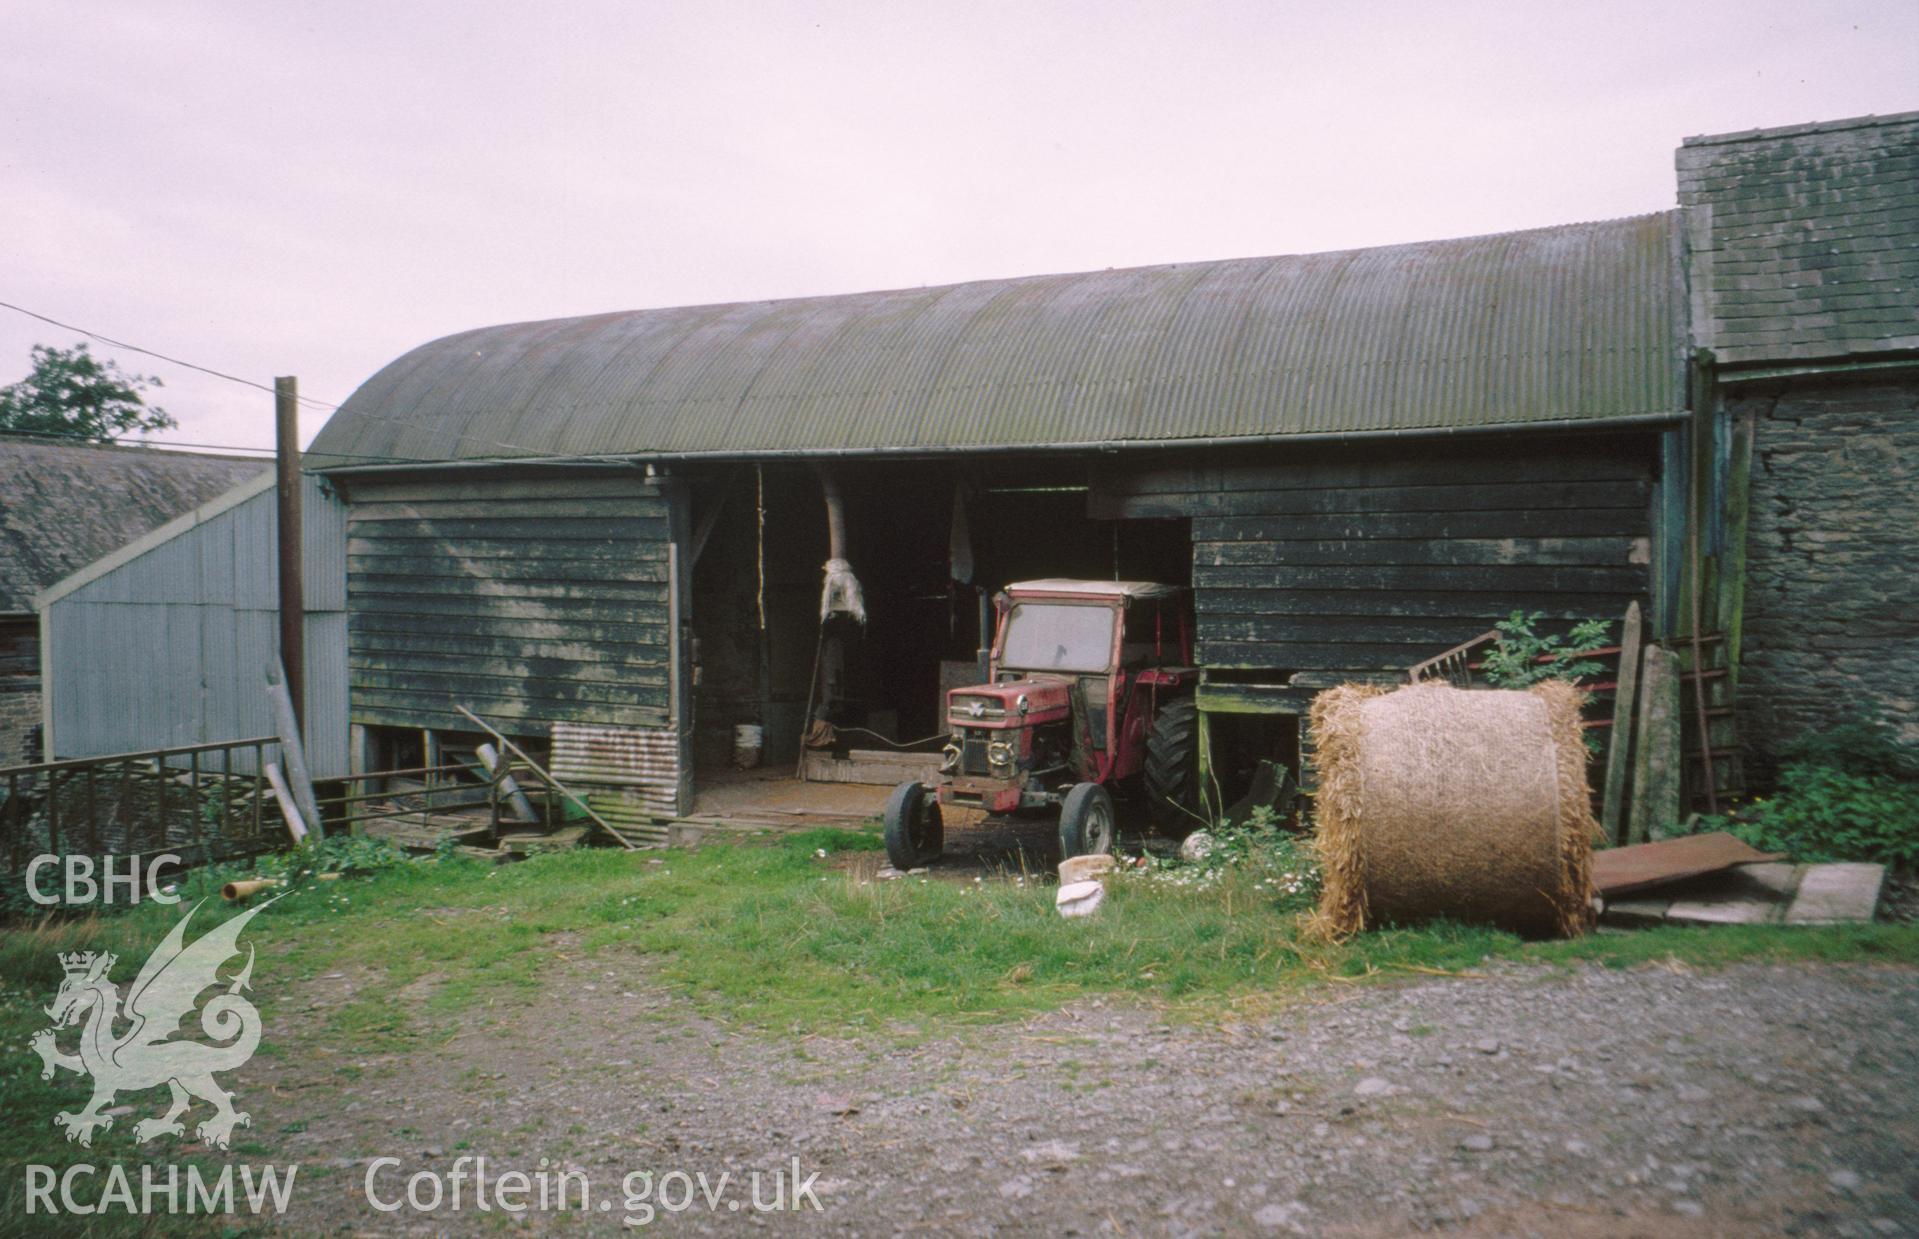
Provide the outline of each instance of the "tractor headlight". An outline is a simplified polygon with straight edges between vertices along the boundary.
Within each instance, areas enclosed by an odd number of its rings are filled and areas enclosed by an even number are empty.
[[[958,771],[962,757],[962,751],[959,740],[955,737],[949,741],[942,751],[942,760],[941,771],[946,772]]]
[[[996,771],[1004,770],[1010,773],[1015,761],[1015,755],[1013,747],[1009,742],[996,741],[988,744],[987,753],[989,765]]]

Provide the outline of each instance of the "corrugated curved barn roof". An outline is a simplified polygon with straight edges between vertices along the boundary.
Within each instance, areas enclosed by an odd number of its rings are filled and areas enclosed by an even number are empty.
[[[315,466],[548,457],[737,455],[1067,447],[1318,433],[1439,430],[1669,413],[1683,408],[1683,312],[1677,286],[1676,211],[1627,219],[1362,250],[1043,276],[836,296],[637,311],[482,328],[439,339],[398,358],[358,389],[322,430],[309,452]]]

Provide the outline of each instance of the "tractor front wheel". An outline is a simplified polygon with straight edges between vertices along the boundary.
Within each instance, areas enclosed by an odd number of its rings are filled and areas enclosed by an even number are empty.
[[[1154,824],[1162,833],[1182,838],[1204,823],[1200,815],[1198,768],[1199,722],[1196,700],[1188,695],[1165,702],[1153,719],[1144,762],[1144,780]]]
[[[1059,835],[1062,857],[1113,853],[1116,841],[1115,816],[1112,800],[1106,789],[1099,784],[1087,782],[1073,786],[1063,800],[1059,824]]]
[[[943,824],[939,805],[924,784],[910,780],[898,786],[887,800],[883,815],[885,848],[891,865],[902,872],[931,863],[939,857],[943,849]]]

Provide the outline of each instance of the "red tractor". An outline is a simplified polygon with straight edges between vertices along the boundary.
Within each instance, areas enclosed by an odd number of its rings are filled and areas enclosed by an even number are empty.
[[[1174,586],[1135,582],[1042,579],[1010,585],[997,597],[998,621],[986,684],[950,690],[946,716],[952,733],[939,774],[931,784],[911,780],[894,789],[883,815],[889,861],[901,871],[929,863],[943,851],[942,805],[955,805],[1001,814],[1057,811],[1063,856],[1110,852],[1117,842],[1112,787],[1142,782],[1156,826],[1181,835],[1196,825],[1198,716],[1193,691],[1196,678],[1185,590]]]

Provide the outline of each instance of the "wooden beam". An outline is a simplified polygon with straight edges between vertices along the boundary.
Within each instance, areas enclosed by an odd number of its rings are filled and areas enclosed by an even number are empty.
[[[819,750],[806,750],[805,755],[805,781],[848,783],[890,787],[909,780],[926,781],[936,776],[941,762],[940,754],[894,752],[874,750],[851,750],[844,759]]]
[[[1719,586],[1717,626],[1725,637],[1724,655],[1728,678],[1727,702],[1735,700],[1741,654],[1751,487],[1751,471],[1756,431],[1756,412],[1750,410],[1743,415],[1731,434],[1725,517],[1726,523]]]
[[[1628,818],[1628,843],[1647,842],[1653,827],[1675,825],[1680,817],[1681,781],[1681,698],[1676,656],[1659,645],[1646,646],[1641,673],[1638,737],[1633,758],[1634,774]]]
[[[737,470],[728,473],[721,481],[717,497],[710,508],[702,517],[694,535],[690,552],[687,558],[687,568],[689,572],[696,567],[709,540],[712,535],[725,508]]]
[[[488,733],[501,749],[517,758],[536,774],[548,787],[559,793],[579,808],[591,820],[628,851],[639,849],[609,824],[582,798],[571,791],[544,767],[530,757],[511,740],[464,706],[455,706],[459,713]]]
[[[304,842],[308,834],[301,813],[277,764],[269,762],[264,765],[264,772],[294,843],[298,844]]]
[[[299,723],[281,670],[279,678],[269,678],[268,693],[281,745],[285,773],[295,801],[312,837],[322,840],[326,837],[323,819],[315,798],[305,758]]]
[[[1606,841],[1616,845],[1626,842],[1622,833],[1627,782],[1637,708],[1644,625],[1640,604],[1635,601],[1628,607],[1623,621],[1613,722],[1603,786],[1601,824]]]

